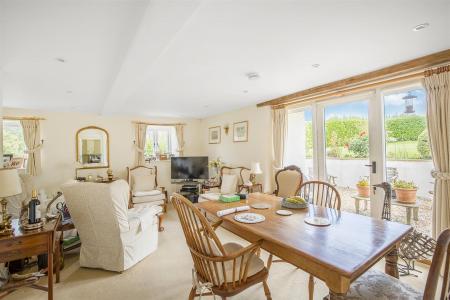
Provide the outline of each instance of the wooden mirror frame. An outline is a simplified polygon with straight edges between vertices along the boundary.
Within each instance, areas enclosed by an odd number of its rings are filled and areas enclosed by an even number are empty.
[[[95,126],[88,126],[80,129],[76,132],[76,162],[79,162],[78,157],[79,159],[79,135],[83,130],[94,129],[100,130],[104,132],[106,135],[106,144],[107,164],[104,166],[93,166],[91,167],[87,166],[82,166],[76,169],[92,169],[109,168],[110,164],[110,158],[109,139],[109,135],[108,131],[102,128]]]

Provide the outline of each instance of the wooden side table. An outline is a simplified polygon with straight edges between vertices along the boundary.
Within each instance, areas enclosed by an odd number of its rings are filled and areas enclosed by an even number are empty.
[[[49,221],[44,224],[43,228],[29,231],[25,231],[20,227],[18,218],[12,220],[13,235],[0,237],[0,263],[3,263],[24,258],[35,255],[47,254],[48,287],[47,287],[34,284],[29,287],[47,291],[49,300],[53,300],[53,254],[55,254],[56,270],[56,282],[59,282],[60,257],[59,240],[57,232],[57,228],[60,222],[60,215],[56,219]]]
[[[248,192],[246,193],[253,193],[258,192],[263,193],[262,183],[257,183],[250,186],[246,185],[239,185],[238,188],[239,192],[242,192],[244,190]]]

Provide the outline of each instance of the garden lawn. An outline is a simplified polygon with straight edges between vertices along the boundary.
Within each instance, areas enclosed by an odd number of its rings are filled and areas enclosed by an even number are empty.
[[[408,159],[421,159],[419,152],[417,150],[417,141],[401,141],[397,142],[387,143],[386,151],[387,159],[393,159],[397,160]]]

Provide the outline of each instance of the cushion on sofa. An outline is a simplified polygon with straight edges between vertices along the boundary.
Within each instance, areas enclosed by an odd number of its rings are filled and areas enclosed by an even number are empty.
[[[132,175],[132,189],[135,193],[137,191],[141,192],[146,191],[151,191],[155,189],[155,176],[156,175],[153,174],[149,175]]]

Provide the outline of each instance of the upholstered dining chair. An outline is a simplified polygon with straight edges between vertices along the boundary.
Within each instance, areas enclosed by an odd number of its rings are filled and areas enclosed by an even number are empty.
[[[275,195],[283,198],[297,195],[298,191],[299,191],[303,181],[303,174],[300,168],[294,165],[290,165],[285,167],[277,172],[275,175],[276,189],[274,192]]]
[[[301,185],[299,193],[300,196],[310,203],[320,206],[332,208],[340,211],[341,203],[341,198],[339,193],[337,189],[331,184],[326,182],[320,181],[306,181]],[[309,299],[312,300],[314,293],[314,277],[310,274],[308,287],[309,291]]]
[[[262,283],[267,300],[272,298],[267,284],[268,270],[265,266],[263,261],[256,255],[260,248],[262,241],[253,243],[246,247],[234,242],[222,244],[214,230],[220,225],[221,221],[211,225],[206,218],[189,200],[178,194],[174,193],[172,200],[178,214],[189,250],[191,254],[194,264],[194,272],[196,279],[189,295],[189,300],[193,299],[197,296],[202,296],[197,291],[197,286],[208,284],[213,294],[221,296],[224,299],[231,297],[258,283]]]
[[[450,229],[446,229],[439,235],[436,248],[428,274],[424,292],[423,293],[414,289],[398,279],[388,275],[382,272],[370,270],[359,277],[356,281],[351,284],[349,292],[341,299],[389,299],[430,300],[441,299],[439,300],[449,299],[450,293]],[[439,294],[438,286],[441,270],[443,270],[442,284]]]
[[[144,166],[137,166],[133,168],[127,167],[127,180],[130,186],[130,207],[139,206],[143,204],[148,205],[159,205],[163,207],[163,211],[166,212],[167,210],[167,206],[168,198],[166,189],[164,187],[158,186],[157,175],[157,166],[150,167]]]

